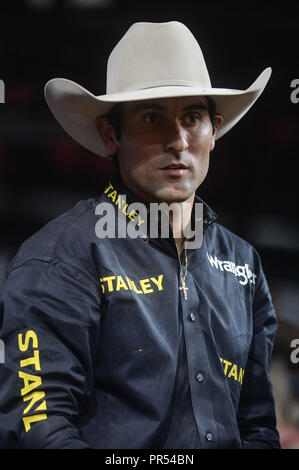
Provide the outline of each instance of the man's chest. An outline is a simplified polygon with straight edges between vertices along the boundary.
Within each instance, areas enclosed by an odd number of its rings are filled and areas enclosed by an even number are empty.
[[[114,248],[111,243],[108,249],[99,249],[96,257],[97,261],[99,286],[102,301],[101,306],[102,330],[105,344],[108,337],[110,344],[115,344],[115,353],[121,352],[122,358],[128,353],[130,358],[133,352],[148,352],[148,358],[163,358],[164,356],[177,354],[179,335],[179,324],[183,325],[186,342],[198,343],[198,351],[203,350],[203,342],[209,354],[221,362],[228,373],[229,363],[238,365],[233,371],[233,376],[239,378],[246,361],[252,334],[251,283],[239,283],[243,278],[232,271],[218,269],[210,262],[209,255],[205,247],[188,254],[187,273],[183,256],[180,264],[177,257],[166,254],[149,244],[137,245],[135,250],[124,243]],[[182,275],[185,276],[186,297],[182,288]]]

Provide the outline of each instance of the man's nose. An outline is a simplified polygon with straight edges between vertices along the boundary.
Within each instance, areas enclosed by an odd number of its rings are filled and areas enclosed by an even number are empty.
[[[170,152],[172,151],[181,152],[188,148],[188,143],[185,129],[182,126],[180,122],[176,120],[168,125],[166,134],[165,139],[165,151]]]

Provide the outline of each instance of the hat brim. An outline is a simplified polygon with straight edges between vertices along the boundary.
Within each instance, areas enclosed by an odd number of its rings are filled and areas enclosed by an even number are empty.
[[[271,75],[272,69],[269,67],[264,70],[250,87],[244,90],[217,88],[207,88],[180,86],[163,86],[119,93],[96,96],[78,84],[70,80],[62,78],[56,78],[49,81],[45,87],[45,97],[48,105],[55,118],[70,136],[85,148],[98,155],[105,156],[109,155],[96,127],[96,118],[106,114],[115,103],[161,98],[200,96],[210,96],[216,102],[216,113],[223,115],[223,122],[216,134],[216,140],[228,132],[248,111],[262,93]]]

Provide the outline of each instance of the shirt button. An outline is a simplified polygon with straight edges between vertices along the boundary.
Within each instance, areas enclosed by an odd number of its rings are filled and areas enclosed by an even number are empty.
[[[195,314],[193,313],[191,313],[190,316],[191,321],[194,322],[196,318]]]
[[[213,436],[209,431],[206,435],[206,439],[210,442],[213,441]]]
[[[196,378],[198,382],[202,382],[204,379],[204,375],[202,373],[198,373],[196,377]]]

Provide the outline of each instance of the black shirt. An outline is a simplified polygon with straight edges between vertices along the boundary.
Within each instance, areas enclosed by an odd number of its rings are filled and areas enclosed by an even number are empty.
[[[215,222],[215,214],[204,204],[204,234],[202,246],[196,249],[188,249],[187,301],[180,289],[180,266],[173,237],[167,238],[98,238],[95,226],[105,215],[99,215],[99,203],[110,202],[116,227],[120,210],[129,224],[130,214],[119,195],[126,195],[127,204],[139,199],[116,178],[107,187],[98,200],[81,201],[71,210],[49,223],[23,244],[10,265],[0,305],[1,338],[5,341],[5,364],[0,364],[0,446],[27,448],[183,448],[262,448],[279,447],[272,387],[269,372],[270,359],[276,330],[276,319],[268,287],[257,252],[251,245]],[[184,266],[184,251],[180,260]]]

